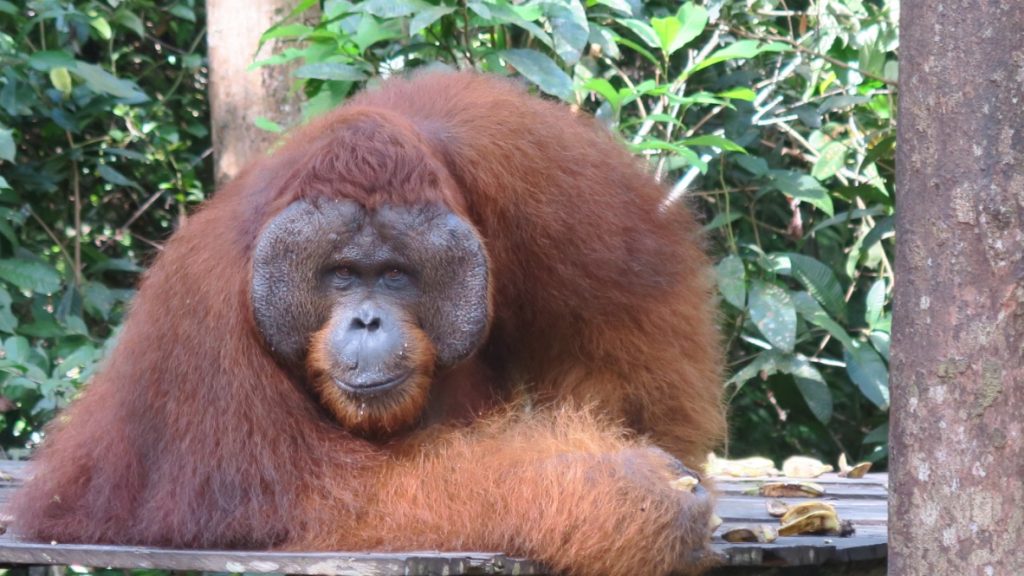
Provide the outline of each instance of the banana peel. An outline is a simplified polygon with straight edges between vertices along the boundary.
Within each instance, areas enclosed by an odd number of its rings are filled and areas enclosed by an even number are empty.
[[[803,502],[789,507],[781,517],[780,524],[787,524],[807,515],[822,511],[827,512],[833,516],[837,516],[836,510],[834,506],[825,502],[819,501],[812,501],[808,502]]]
[[[780,533],[773,527],[768,525],[761,524],[759,525],[739,526],[728,530],[722,533],[721,537],[728,542],[735,543],[770,543],[775,541]]]
[[[820,509],[792,519],[782,525],[778,530],[778,534],[783,536],[814,535],[825,534],[829,535],[848,536],[854,533],[854,529],[850,521],[841,521],[834,510]]]
[[[705,467],[706,474],[720,476],[743,477],[777,476],[781,473],[775,466],[772,460],[762,457],[754,457],[732,460],[717,457],[712,452],[708,457]]]
[[[867,462],[861,462],[851,467],[847,462],[845,453],[840,455],[838,462],[839,476],[843,477],[856,479],[861,478],[871,469],[873,463]]]
[[[796,497],[815,498],[823,496],[825,492],[824,486],[811,482],[771,482],[760,485],[758,493],[762,496],[773,498]]]
[[[833,467],[822,462],[816,459],[804,456],[792,456],[785,460],[782,467],[782,472],[784,476],[796,478],[816,478],[824,473],[833,471]]]
[[[686,492],[693,492],[700,481],[696,477],[690,476],[683,476],[669,482],[669,486],[674,489]]]

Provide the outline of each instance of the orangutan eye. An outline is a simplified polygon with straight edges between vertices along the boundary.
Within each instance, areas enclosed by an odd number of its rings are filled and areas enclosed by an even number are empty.
[[[400,270],[396,269],[389,269],[385,274],[385,278],[390,281],[394,281],[402,279],[403,274]]]
[[[337,278],[343,280],[349,280],[353,278],[354,274],[352,270],[349,266],[340,266],[334,269],[334,273]]]

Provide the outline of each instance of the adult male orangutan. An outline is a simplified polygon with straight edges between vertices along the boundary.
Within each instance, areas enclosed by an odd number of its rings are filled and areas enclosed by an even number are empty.
[[[624,575],[698,571],[706,561],[712,503],[707,490],[675,490],[670,482],[699,464],[724,432],[712,275],[693,216],[682,206],[661,209],[664,191],[614,137],[590,117],[529,95],[510,80],[467,73],[431,73],[388,81],[296,132],[274,154],[259,160],[207,202],[171,239],[144,278],[116,348],[82,394],[49,430],[30,481],[14,502],[15,528],[23,537],[45,540],[189,547],[366,550],[426,549],[500,551],[538,559],[556,570],[581,575]]]

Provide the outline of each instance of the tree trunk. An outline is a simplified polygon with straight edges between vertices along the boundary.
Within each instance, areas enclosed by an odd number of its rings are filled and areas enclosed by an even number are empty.
[[[915,576],[1024,574],[1024,308],[1024,6],[1019,1],[995,0],[910,0],[902,4],[897,229],[898,248],[892,356],[891,492],[890,507],[890,575]]]
[[[248,70],[249,65],[256,59],[260,36],[295,7],[295,0],[207,0],[209,76],[210,83],[209,94],[216,181],[219,186],[231,179],[248,163],[261,155],[275,142],[279,135],[256,127],[253,121],[262,116],[285,127],[295,125],[300,117],[301,94],[290,91],[292,66],[269,66]],[[269,41],[258,53],[261,59],[275,52],[274,41]]]

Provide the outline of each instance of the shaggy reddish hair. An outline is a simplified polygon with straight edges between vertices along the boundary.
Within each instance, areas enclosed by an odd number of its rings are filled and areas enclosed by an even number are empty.
[[[48,541],[247,548],[492,550],[527,555],[571,573],[625,575],[693,568],[708,539],[709,499],[668,487],[680,461],[695,468],[724,434],[719,350],[709,264],[699,245],[699,227],[685,208],[658,209],[665,192],[622,145],[592,119],[531,96],[507,80],[465,73],[422,75],[412,80],[390,80],[297,132],[272,156],[259,160],[223,189],[177,232],[144,278],[115,351],[78,400],[53,423],[35,462],[35,476],[12,505],[21,536]],[[412,430],[384,441],[368,441],[342,425],[346,417],[301,374],[289,373],[271,357],[255,324],[250,294],[254,245],[264,225],[287,205],[298,199],[349,198],[368,207],[438,201],[474,224],[489,254],[493,316],[487,342],[471,359],[434,375],[423,412],[397,414]]]

